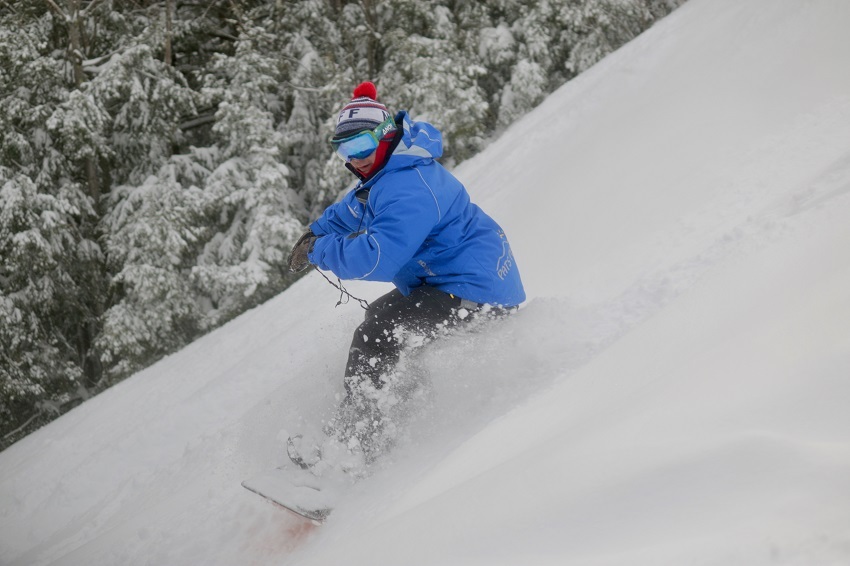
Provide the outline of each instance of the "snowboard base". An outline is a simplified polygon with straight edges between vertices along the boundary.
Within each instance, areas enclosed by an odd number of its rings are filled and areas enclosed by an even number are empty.
[[[325,521],[332,511],[334,498],[331,492],[323,488],[321,480],[306,471],[277,468],[245,480],[240,484],[246,489],[302,517],[320,523]]]

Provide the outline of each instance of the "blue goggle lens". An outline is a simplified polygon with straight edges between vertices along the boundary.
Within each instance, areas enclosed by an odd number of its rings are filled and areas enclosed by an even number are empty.
[[[372,131],[366,131],[346,139],[333,143],[338,156],[348,163],[353,159],[362,159],[367,157],[377,149],[378,145],[378,140]]]

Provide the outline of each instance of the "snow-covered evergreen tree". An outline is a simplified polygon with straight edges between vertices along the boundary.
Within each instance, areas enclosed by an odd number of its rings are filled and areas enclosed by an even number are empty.
[[[3,321],[0,332],[0,416],[5,426],[20,425],[27,419],[40,419],[60,411],[63,405],[89,396],[84,370],[87,362],[81,340],[90,340],[88,325],[94,321],[85,297],[92,290],[83,286],[91,265],[100,262],[100,251],[97,245],[81,235],[76,219],[88,203],[81,191],[64,188],[54,195],[39,192],[35,183],[25,175],[12,173],[7,167],[0,167],[0,254],[4,258],[0,273],[0,317]]]
[[[273,110],[280,81],[277,59],[262,48],[274,39],[259,28],[247,28],[243,33],[232,56],[217,56],[213,62],[205,93],[217,104],[216,121],[213,129],[216,145],[213,154],[216,163],[205,183],[203,194],[203,211],[212,222],[208,227],[214,234],[208,240],[193,272],[199,287],[210,301],[209,324],[214,325],[235,315],[282,288],[284,262],[290,248],[303,230],[304,205],[288,184],[289,169],[283,162],[283,135],[276,129]]]
[[[497,128],[504,128],[539,104],[548,93],[566,80],[566,73],[563,67],[565,55],[558,38],[562,25],[558,18],[558,7],[561,3],[547,0],[532,3],[519,11],[520,16],[510,26],[510,35],[514,39],[515,57],[510,66],[509,78],[501,88],[496,124]]]
[[[383,90],[383,101],[396,110],[407,109],[414,118],[431,122],[444,133],[444,154],[448,164],[470,157],[482,146],[486,132],[485,118],[488,107],[483,90],[478,85],[478,78],[485,73],[484,67],[476,63],[463,48],[464,44],[452,11],[441,3],[425,4],[411,0],[392,0],[387,3],[387,14],[391,19],[385,23],[386,32],[382,36],[385,52],[379,87]]]
[[[562,41],[570,46],[570,53],[566,66],[574,74],[581,73],[612,52],[638,35],[657,19],[685,1],[683,0],[585,0],[581,2],[573,2],[562,8],[561,14],[564,21],[564,33]]]
[[[86,85],[86,92],[103,107],[109,109],[108,128],[110,154],[110,173],[113,183],[141,183],[167,160],[181,140],[180,124],[185,118],[196,114],[197,93],[190,89],[184,77],[159,59],[150,45],[139,44],[130,46],[101,65],[97,73]]]
[[[345,185],[349,176],[334,157],[328,142],[333,132],[335,113],[340,100],[344,100],[356,82],[352,57],[345,51],[343,37],[335,20],[340,16],[326,0],[305,0],[283,5],[272,29],[279,38],[281,70],[280,108],[277,114],[277,128],[282,136],[284,159],[290,171],[289,184],[303,200],[308,220],[317,217],[325,207],[336,198],[341,187]]]
[[[115,187],[110,196],[110,211],[103,221],[108,230],[107,243],[111,265],[116,272],[112,281],[120,299],[104,313],[102,330],[97,345],[110,380],[119,378],[184,345],[197,336],[203,325],[203,312],[190,277],[200,232],[202,199],[200,189],[191,182],[192,173],[200,167],[193,161],[173,158],[137,186],[125,185]]]
[[[91,350],[103,302],[106,277],[101,250],[97,243],[95,202],[88,193],[86,162],[107,152],[101,133],[103,114],[94,101],[70,83],[63,58],[54,56],[58,47],[68,47],[55,39],[55,17],[44,10],[2,13],[0,25],[0,97],[0,257],[0,319],[4,320],[0,334],[0,445],[4,445],[89,395],[89,390],[96,389],[99,369]]]
[[[184,186],[178,173],[180,162],[172,159],[172,150],[181,140],[180,125],[184,117],[194,115],[198,96],[176,70],[156,58],[151,45],[140,43],[128,47],[101,64],[96,74],[86,86],[88,91],[110,110],[108,132],[112,151],[109,169],[114,186],[106,199],[107,207],[101,226],[112,273],[114,304],[104,313],[102,330],[97,341],[99,354],[111,381],[186,343],[197,335],[202,324],[196,297],[197,290],[188,282],[200,220],[198,190],[190,183]]]

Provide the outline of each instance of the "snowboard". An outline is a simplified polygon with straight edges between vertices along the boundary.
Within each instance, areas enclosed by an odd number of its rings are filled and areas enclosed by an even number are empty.
[[[322,485],[322,480],[305,470],[298,469],[276,468],[245,480],[240,484],[247,489],[301,517],[320,523],[324,522],[332,511],[335,498],[333,491]]]

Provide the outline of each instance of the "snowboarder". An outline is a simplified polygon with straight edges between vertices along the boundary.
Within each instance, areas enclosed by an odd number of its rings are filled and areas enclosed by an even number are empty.
[[[370,304],[363,323],[356,330],[350,347],[344,380],[347,395],[330,427],[324,430],[350,449],[362,452],[367,462],[380,452],[385,441],[381,434],[383,416],[377,398],[411,333],[429,340],[473,319],[507,314],[525,300],[525,293],[508,239],[498,224],[473,203],[463,185],[436,160],[442,155],[442,134],[430,123],[413,121],[405,110],[392,117],[385,105],[377,101],[377,88],[369,81],[355,87],[352,99],[340,110],[331,145],[358,181],[341,201],[328,207],[295,244],[289,258],[289,269],[298,273],[312,264],[343,279],[392,281],[397,288]],[[321,458],[319,447],[294,446],[290,441],[290,458],[305,467]]]

